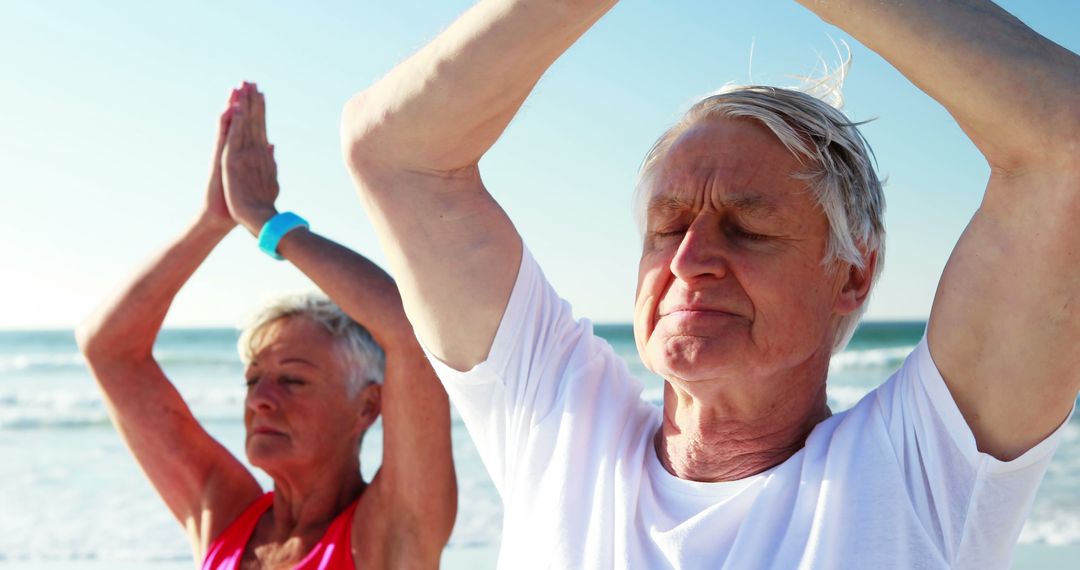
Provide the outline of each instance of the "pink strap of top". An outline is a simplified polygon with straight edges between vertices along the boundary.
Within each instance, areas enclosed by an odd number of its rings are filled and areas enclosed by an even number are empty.
[[[202,565],[202,570],[234,570],[238,569],[246,547],[259,520],[273,505],[273,492],[268,492],[254,502],[242,513],[211,543]],[[300,563],[295,566],[293,570],[355,570],[351,549],[351,531],[355,510],[358,504],[359,498],[334,519],[324,535]]]

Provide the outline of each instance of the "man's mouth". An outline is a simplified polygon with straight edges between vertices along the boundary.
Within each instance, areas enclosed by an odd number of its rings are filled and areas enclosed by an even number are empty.
[[[717,307],[713,307],[701,305],[693,305],[688,304],[684,305],[678,305],[668,308],[660,309],[658,317],[664,317],[673,315],[700,316],[731,316],[738,317],[739,315],[730,311]]]

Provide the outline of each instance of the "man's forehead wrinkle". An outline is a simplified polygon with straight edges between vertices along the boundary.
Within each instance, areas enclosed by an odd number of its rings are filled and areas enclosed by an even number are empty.
[[[694,209],[695,205],[694,201],[686,198],[668,193],[664,193],[655,196],[650,199],[647,210],[650,212],[665,213],[675,212]]]
[[[772,197],[749,189],[728,189],[729,183],[719,181],[717,176],[708,176],[691,186],[686,185],[686,181],[666,181],[659,187],[659,191],[648,202],[647,211],[659,214],[699,209],[706,199],[716,210],[730,210],[753,216],[771,216],[777,214],[780,208]]]
[[[753,193],[744,193],[726,197],[720,200],[721,204],[726,208],[740,211],[749,215],[760,216],[770,216],[777,213],[778,208],[774,201],[762,195]]]

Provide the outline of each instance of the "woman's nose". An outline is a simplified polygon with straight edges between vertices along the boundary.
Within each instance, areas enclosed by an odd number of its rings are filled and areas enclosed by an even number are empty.
[[[246,405],[253,410],[263,411],[276,409],[277,406],[275,384],[267,379],[259,379],[249,385],[246,398]]]

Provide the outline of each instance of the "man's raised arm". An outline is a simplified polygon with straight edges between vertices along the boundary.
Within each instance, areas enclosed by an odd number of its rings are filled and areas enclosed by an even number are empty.
[[[1015,458],[1051,433],[1064,420],[1080,388],[1080,311],[1080,234],[1075,227],[1080,215],[1080,57],[1041,36],[991,2],[975,0],[799,0],[825,20],[839,26],[891,62],[913,82],[945,106],[984,155],[992,172],[983,202],[954,251],[940,283],[930,319],[929,340],[932,355],[982,451],[1003,459]]]
[[[521,254],[521,241],[510,221],[484,187],[476,164],[501,134],[546,69],[616,2],[612,0],[484,0],[475,5],[437,38],[366,91],[352,98],[343,113],[342,136],[345,156],[398,283],[406,310],[419,336],[433,353],[457,369],[467,369],[486,358],[513,286]]]

